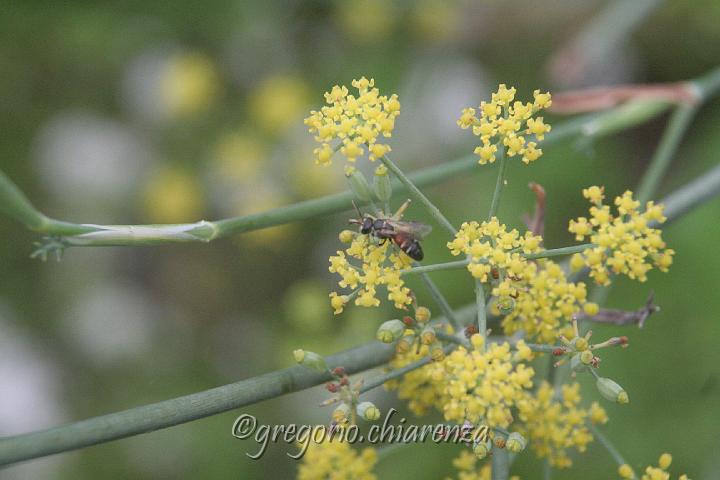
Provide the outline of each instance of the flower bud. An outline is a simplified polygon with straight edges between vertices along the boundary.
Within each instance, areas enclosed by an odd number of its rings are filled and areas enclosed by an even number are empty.
[[[389,320],[381,324],[376,333],[376,338],[383,343],[391,343],[399,339],[405,331],[405,325],[401,320],[393,319],[394,320]]]
[[[516,432],[512,432],[508,437],[506,443],[506,449],[513,453],[518,453],[522,452],[525,448],[527,443],[524,437],[520,433]]]
[[[515,307],[515,301],[512,297],[508,296],[502,296],[504,297],[499,297],[496,304],[499,312],[502,315],[508,315],[512,313]]]
[[[431,317],[431,312],[427,307],[421,306],[415,310],[415,320],[419,323],[423,324],[429,321]]]
[[[372,200],[372,193],[369,185],[363,173],[357,170],[353,170],[349,175],[346,175],[350,187],[356,198],[363,202],[368,202]]]
[[[396,345],[396,349],[397,353],[406,353],[410,351],[413,345],[415,338],[413,335],[407,335],[399,339]]]
[[[301,349],[296,349],[293,353],[296,362],[302,365],[316,370],[321,372],[325,372],[327,370],[327,366],[324,358],[320,355],[314,352]]]
[[[629,397],[622,387],[614,381],[608,378],[601,377],[597,379],[596,386],[603,397],[611,401],[621,404],[625,404],[629,402]]]
[[[666,470],[669,468],[672,462],[672,455],[668,453],[663,453],[659,458],[658,465],[661,469]]]
[[[387,168],[383,165],[382,165],[376,169],[374,177],[374,190],[376,197],[382,202],[388,202],[392,196],[392,187]]]
[[[359,404],[356,409],[357,414],[364,419],[370,421],[374,421],[379,419],[381,415],[380,410],[371,402],[366,401]]]
[[[422,343],[425,345],[429,345],[436,341],[436,332],[432,327],[428,326],[422,330],[420,338]]]
[[[347,404],[341,403],[332,413],[332,420],[339,424],[343,424],[347,422],[349,418],[351,410]]]
[[[490,452],[491,448],[491,442],[488,440],[484,441],[477,442],[473,447],[473,452],[478,459],[483,459],[487,457]]]
[[[343,243],[347,244],[351,243],[354,238],[356,234],[357,233],[347,229],[341,231],[338,236],[340,242]]]

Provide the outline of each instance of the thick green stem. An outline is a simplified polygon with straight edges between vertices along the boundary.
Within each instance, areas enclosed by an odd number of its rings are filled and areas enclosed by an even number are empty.
[[[440,211],[419,189],[412,181],[394,162],[385,155],[380,158],[384,164],[400,181],[405,187],[413,198],[421,204],[433,218],[453,236],[458,232],[454,227]]]
[[[491,467],[491,476],[492,480],[506,480],[509,478],[510,466],[509,455],[507,449],[503,448],[498,448],[494,444],[492,448]]]
[[[0,172],[0,211],[23,224],[28,228],[44,235],[65,237],[67,245],[87,246],[132,245],[152,245],[182,241],[200,243],[247,232],[350,210],[354,195],[349,191],[309,200],[255,214],[218,220],[179,225],[137,225],[131,227],[146,227],[143,238],[133,235],[130,226],[81,224],[47,218],[44,214],[37,210],[18,188],[4,173]],[[662,113],[669,105],[656,103],[654,108],[637,108],[629,114],[625,105],[602,112],[581,116],[556,125],[542,143],[546,147],[576,135],[598,138],[644,122]],[[469,155],[409,174],[408,178],[417,187],[432,185],[477,169],[477,156]],[[718,87],[720,75],[718,70],[710,73],[693,83],[703,98],[713,94]],[[180,240],[174,235],[162,230],[168,228],[173,232],[178,229],[188,231],[201,224],[213,226],[200,228]],[[399,181],[393,181],[393,191],[398,195],[403,195],[406,189]],[[120,228],[125,228],[128,236],[120,237]],[[158,233],[153,239],[148,238],[149,233]],[[90,237],[82,237],[88,233],[95,233]]]

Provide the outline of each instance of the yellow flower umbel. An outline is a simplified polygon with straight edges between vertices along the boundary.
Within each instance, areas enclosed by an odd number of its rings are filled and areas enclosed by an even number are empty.
[[[514,302],[514,308],[502,319],[502,326],[506,335],[511,335],[519,331],[524,331],[526,339],[536,340],[545,343],[554,343],[561,334],[565,333],[575,315],[584,309],[585,313],[592,314],[597,312],[597,304],[587,302],[587,289],[583,282],[574,283],[567,280],[565,273],[559,265],[548,258],[535,263],[530,261],[524,270],[522,280],[515,284],[519,292]],[[497,314],[503,313],[497,310]]]
[[[529,401],[534,370],[523,363],[514,363],[513,353],[508,343],[490,345],[485,352],[483,348],[485,340],[481,335],[476,334],[471,337],[472,349],[460,347],[447,356],[443,363],[446,379],[444,413],[444,419],[462,424],[466,420],[475,425],[483,424],[492,427],[507,427],[513,422],[512,408]]]
[[[666,219],[663,215],[663,205],[657,205],[651,201],[647,202],[644,211],[640,212],[640,202],[634,199],[630,190],[615,198],[617,215],[613,216],[609,206],[603,204],[603,188],[595,186],[583,190],[583,195],[594,204],[590,209],[590,218],[580,217],[569,222],[569,231],[575,234],[578,241],[583,241],[586,237],[597,246],[574,255],[571,260],[571,267],[576,271],[584,267],[590,267],[590,276],[599,284],[607,286],[610,282],[610,274],[622,274],[642,282],[646,281],[648,271],[654,266],[663,271],[667,271],[672,262],[674,250],[667,249],[661,235],[661,231],[650,226],[651,222],[663,223]]]
[[[337,438],[327,439],[320,443],[311,442],[298,469],[297,480],[324,480],[330,478],[337,480],[375,480],[376,477],[372,470],[377,461],[377,452],[371,448],[367,448],[358,453],[346,442],[341,441]]]
[[[672,462],[672,456],[668,453],[663,453],[659,458],[657,467],[650,466],[646,467],[645,471],[639,480],[670,480],[670,473],[667,472]],[[618,469],[618,475],[624,479],[631,479],[636,478],[633,469],[628,464],[623,464]],[[678,480],[689,480],[688,476],[683,474],[678,477]]]
[[[470,450],[462,450],[459,455],[459,456],[452,460],[453,465],[458,471],[458,480],[491,480],[491,463],[485,462],[479,469],[477,463],[481,461]]]
[[[528,440],[533,449],[540,458],[547,458],[551,465],[557,468],[567,468],[571,466],[572,462],[569,456],[569,449],[575,449],[580,452],[584,452],[587,445],[593,438],[586,425],[588,420],[594,423],[604,423],[608,420],[605,411],[594,401],[589,409],[580,408],[579,384],[563,385],[561,401],[553,398],[554,388],[548,383],[543,381],[534,396],[518,403],[519,418],[524,422]]]
[[[340,295],[335,292],[330,293],[332,305],[336,314],[341,313],[345,305],[351,298],[355,297],[355,304],[364,307],[375,307],[380,305],[380,301],[377,297],[377,287],[384,284],[387,289],[388,299],[399,309],[405,309],[412,301],[410,288],[405,287],[400,271],[411,266],[412,259],[399,250],[393,248],[390,242],[386,241],[381,245],[368,235],[345,231],[344,240],[350,240],[352,244],[344,251],[337,251],[337,255],[329,257],[330,264],[329,271],[340,275],[341,279],[338,283],[341,288],[349,288],[354,291],[348,295]]]
[[[502,297],[517,294],[516,288],[512,284],[531,272],[532,268],[527,260],[520,253],[531,253],[540,251],[540,246],[542,238],[527,231],[522,237],[516,229],[509,230],[494,217],[488,221],[480,224],[475,221],[463,223],[454,240],[446,244],[452,254],[456,256],[463,253],[469,257],[471,261],[467,268],[471,275],[485,284],[491,280],[498,280],[493,290],[493,295]]]
[[[514,101],[516,91],[515,87],[507,88],[505,84],[500,84],[498,91],[492,94],[491,102],[481,102],[478,109],[472,108],[464,109],[457,123],[463,130],[472,127],[473,134],[481,138],[482,143],[473,151],[479,158],[480,165],[495,162],[499,146],[504,146],[509,157],[520,156],[523,162],[527,164],[536,160],[542,155],[542,150],[537,147],[537,142],[542,141],[546,133],[551,130],[550,125],[545,124],[542,117],[532,117],[539,111],[548,107],[552,104],[550,93],[542,93],[536,89],[534,93],[534,101],[525,103],[518,101]],[[530,142],[526,136],[530,136]]]
[[[325,93],[326,106],[317,111],[311,111],[310,116],[305,119],[306,124],[320,146],[314,150],[316,163],[322,165],[331,165],[333,154],[339,149],[348,162],[345,168],[346,175],[352,173],[357,159],[367,153],[371,162],[390,151],[389,145],[378,142],[379,137],[390,137],[394,128],[395,120],[400,113],[400,104],[397,95],[381,96],[378,89],[374,87],[374,80],[363,77],[358,80],[353,80],[352,84],[358,91],[358,96],[350,95],[347,87],[334,86],[331,91]],[[337,140],[335,147],[330,144]]]

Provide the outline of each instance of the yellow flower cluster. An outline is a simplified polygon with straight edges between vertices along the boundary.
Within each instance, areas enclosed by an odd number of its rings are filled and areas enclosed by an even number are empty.
[[[444,371],[440,363],[433,363],[407,373],[400,378],[386,382],[385,387],[389,390],[397,390],[398,399],[408,400],[408,407],[412,413],[418,416],[424,415],[434,408],[441,410],[445,398]],[[429,346],[423,345],[419,350],[414,348],[407,352],[396,354],[390,363],[391,370],[395,370],[426,357],[429,355]]]
[[[311,442],[298,469],[297,480],[324,480],[328,479],[339,480],[375,480],[376,477],[372,470],[377,461],[377,454],[375,449],[367,448],[358,453],[346,442],[341,441],[337,438],[327,439],[319,443]]]
[[[561,334],[572,335],[566,330],[571,327],[572,317],[583,309],[589,316],[598,312],[598,305],[587,301],[587,289],[583,282],[574,283],[567,280],[565,273],[559,265],[548,258],[535,263],[530,261],[524,272],[523,278],[516,286],[520,293],[514,301],[514,308],[502,319],[502,326],[506,335],[511,335],[521,330],[525,332],[525,338],[547,343],[554,343]]]
[[[519,417],[525,424],[528,439],[538,457],[548,459],[551,465],[557,468],[569,468],[572,464],[568,450],[573,448],[581,452],[585,451],[587,445],[593,438],[586,425],[587,420],[596,423],[607,423],[607,414],[595,401],[588,410],[579,407],[580,399],[579,384],[562,385],[562,397],[559,401],[554,399],[554,389],[548,382],[542,382],[535,395],[523,401],[518,403]]]
[[[468,256],[471,261],[467,268],[472,276],[485,283],[491,278],[500,281],[493,291],[493,295],[498,296],[516,295],[517,291],[512,284],[532,272],[530,264],[520,253],[531,253],[540,251],[541,237],[528,232],[522,237],[516,229],[509,230],[494,217],[489,220],[480,224],[475,221],[463,223],[454,240],[446,244],[452,255],[458,256],[462,253]]]
[[[482,466],[478,469],[477,463],[480,461],[475,454],[472,453],[468,450],[462,450],[458,457],[452,460],[453,465],[458,471],[457,480],[491,480],[491,464],[488,462],[483,462]],[[509,480],[520,480],[520,476],[514,475],[509,477]]]
[[[472,350],[460,347],[447,356],[442,363],[445,375],[445,398],[443,408],[445,420],[461,423],[467,420],[474,424],[484,424],[490,427],[508,427],[513,421],[511,410],[519,404],[529,401],[534,370],[523,363],[514,363],[522,359],[512,353],[508,343],[490,345],[485,352],[483,348],[485,340],[480,334],[471,336]]]
[[[326,105],[318,111],[312,111],[304,121],[320,146],[314,150],[316,164],[325,165],[331,164],[333,154],[339,149],[348,162],[345,168],[346,175],[352,173],[357,158],[365,154],[365,147],[371,161],[381,157],[390,151],[390,146],[377,141],[379,137],[391,137],[396,118],[400,113],[400,104],[397,95],[381,96],[378,89],[374,87],[374,80],[363,77],[358,80],[353,80],[352,85],[359,91],[357,96],[349,94],[348,87],[335,85],[331,91],[325,93]],[[335,147],[331,147],[331,141],[339,139],[339,144]]]
[[[330,293],[331,303],[335,314],[341,313],[345,305],[351,298],[355,297],[355,304],[364,307],[376,307],[380,305],[380,300],[376,297],[378,285],[385,285],[388,292],[388,300],[394,303],[396,308],[403,309],[412,302],[410,289],[406,287],[400,273],[404,269],[409,268],[413,260],[401,251],[391,248],[391,242],[378,243],[368,235],[359,234],[352,232],[346,240],[350,240],[352,244],[344,251],[337,251],[337,255],[329,257],[330,266],[328,271],[339,274],[341,279],[338,283],[341,288],[349,288],[355,291],[349,295],[340,295],[335,292]],[[354,265],[350,260],[355,260],[358,265]]]
[[[463,130],[472,127],[473,134],[481,138],[482,143],[473,152],[478,155],[480,164],[493,163],[496,159],[499,144],[505,146],[508,157],[521,156],[524,163],[528,164],[538,159],[542,154],[542,150],[537,147],[537,142],[542,141],[546,133],[551,130],[550,125],[545,124],[542,117],[532,118],[536,113],[552,104],[550,93],[542,93],[538,90],[534,90],[534,101],[526,103],[514,100],[516,92],[515,87],[507,88],[505,84],[500,84],[497,92],[493,93],[491,102],[481,102],[477,110],[473,108],[465,108],[462,113],[457,123]],[[536,141],[528,141],[524,135],[532,135]]]
[[[647,272],[654,266],[663,271],[667,271],[673,260],[674,250],[667,249],[661,235],[661,231],[650,226],[651,222],[663,223],[666,219],[663,215],[663,205],[657,205],[651,201],[646,204],[644,211],[639,210],[640,202],[634,199],[631,191],[627,191],[614,199],[617,213],[614,217],[609,206],[603,204],[603,188],[594,186],[583,190],[583,194],[593,205],[590,209],[590,218],[580,217],[569,222],[569,231],[575,234],[578,241],[582,241],[587,237],[597,246],[587,249],[571,258],[571,267],[576,271],[584,267],[590,267],[590,276],[599,284],[607,286],[610,282],[610,274],[624,274],[631,278],[644,282],[647,277]]]
[[[667,471],[672,462],[672,456],[668,453],[663,453],[659,458],[657,467],[649,466],[646,468],[644,473],[641,477],[641,480],[670,480],[670,475]],[[624,479],[631,479],[636,478],[633,469],[628,464],[623,464],[618,469],[619,476]],[[683,474],[678,477],[679,480],[689,480],[688,475]]]

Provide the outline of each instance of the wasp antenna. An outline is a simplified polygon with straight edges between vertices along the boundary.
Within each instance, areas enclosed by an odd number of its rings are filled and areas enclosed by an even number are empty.
[[[362,218],[362,213],[356,204],[354,200],[351,200],[351,202],[353,206],[358,214],[358,218]]]

